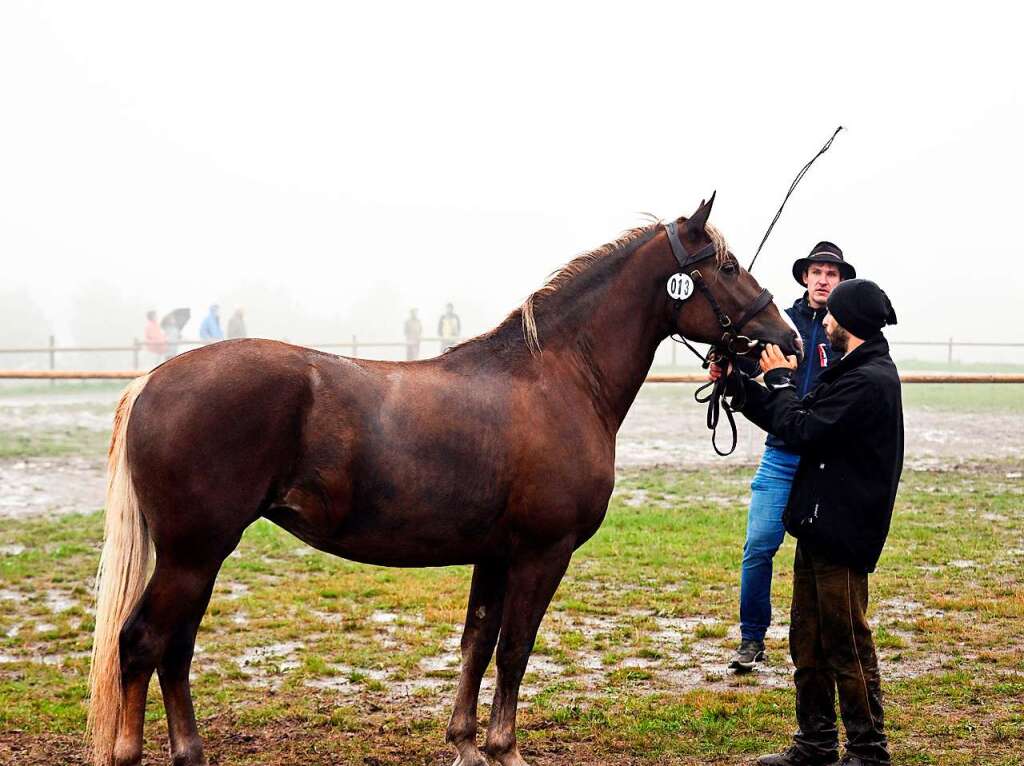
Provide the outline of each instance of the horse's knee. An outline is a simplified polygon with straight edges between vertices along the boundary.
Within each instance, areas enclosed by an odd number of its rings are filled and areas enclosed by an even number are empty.
[[[520,678],[525,671],[532,649],[532,645],[514,646],[500,646],[496,660],[495,665],[499,675],[505,678]]]
[[[477,728],[477,722],[475,718],[467,714],[455,712],[453,715],[446,730],[445,741],[449,743],[455,744],[475,739]]]

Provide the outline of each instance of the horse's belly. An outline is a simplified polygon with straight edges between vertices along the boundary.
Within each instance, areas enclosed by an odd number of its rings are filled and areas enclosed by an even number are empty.
[[[387,566],[408,567],[437,566],[473,563],[496,554],[499,524],[467,523],[465,517],[439,513],[426,514],[402,512],[362,511],[353,507],[340,524],[334,525],[314,522],[300,510],[280,508],[267,513],[267,517],[317,549],[358,562]],[[494,519],[498,518],[496,513],[489,515]]]

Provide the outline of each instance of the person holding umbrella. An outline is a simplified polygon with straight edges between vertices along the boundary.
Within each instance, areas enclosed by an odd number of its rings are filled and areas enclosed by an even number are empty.
[[[191,312],[189,308],[179,308],[170,312],[161,319],[160,326],[164,333],[165,338],[166,354],[165,359],[170,359],[177,355],[179,342],[182,336],[182,330],[189,320]]]

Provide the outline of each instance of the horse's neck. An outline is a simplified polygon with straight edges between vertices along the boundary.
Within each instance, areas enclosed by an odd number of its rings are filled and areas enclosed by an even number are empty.
[[[660,297],[640,255],[626,262],[602,295],[585,301],[584,305],[575,307],[586,318],[560,346],[560,352],[567,355],[583,379],[597,410],[613,433],[618,430],[650,369],[657,348],[667,335],[667,329],[659,317]]]

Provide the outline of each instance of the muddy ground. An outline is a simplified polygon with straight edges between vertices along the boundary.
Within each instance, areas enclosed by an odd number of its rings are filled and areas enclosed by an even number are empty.
[[[356,667],[335,662],[310,664],[325,655],[315,640],[363,624],[365,634],[345,632],[346,652],[365,645],[397,651],[427,629],[422,616],[395,607],[375,609],[356,623],[336,606],[349,589],[319,590],[325,601],[288,621],[318,628],[313,633],[236,643],[228,637],[254,633],[266,621],[254,612],[262,575],[243,580],[240,570],[221,577],[214,598],[215,611],[197,645],[197,666],[235,683],[232,704],[206,705],[203,727],[212,763],[329,764],[335,752],[357,753],[353,738],[366,738],[369,726],[379,719],[372,755],[357,756],[364,766],[404,763],[448,764],[452,758],[437,729],[447,712],[457,676],[460,603],[443,614],[452,627],[413,667],[402,670],[389,663]],[[681,586],[673,583],[646,584],[631,576],[597,577],[599,558],[574,563],[572,595],[594,609],[556,603],[543,626],[522,694],[523,728],[558,726],[543,708],[545,691],[566,683],[571,703],[585,708],[624,692],[608,688],[627,680],[630,695],[667,694],[672,698],[704,691],[732,701],[756,692],[786,696],[793,670],[785,654],[788,614],[780,597],[768,637],[772,662],[750,678],[735,678],[724,667],[739,635],[731,610],[704,605],[676,613],[631,600],[631,593],[665,593]],[[693,403],[691,386],[660,385],[643,388],[620,434],[617,459],[623,475],[615,500],[619,519],[634,511],[657,515],[694,496],[699,478],[702,504],[738,510],[746,503],[748,471],[714,472],[716,466],[754,465],[760,455],[763,435],[741,419],[737,452],[721,459],[711,451],[702,408]],[[42,517],[94,512],[104,503],[103,440],[118,393],[114,388],[84,393],[0,396],[0,431],[11,433],[67,433],[69,441],[59,443],[60,454],[0,458],[0,518],[30,525]],[[1019,493],[1021,456],[1024,452],[1024,408],[964,410],[911,406],[906,409],[908,467],[928,470],[909,485],[924,493],[949,491],[933,469],[983,462],[1004,491]],[[2,625],[10,646],[0,653],[0,665],[12,678],[54,671],[81,673],[87,658],[87,640],[61,640],[81,633],[92,607],[82,572],[31,592],[11,583],[0,590],[0,608],[12,616]],[[874,599],[872,616],[887,684],[910,684],[951,672],[949,653],[919,646],[923,630],[964,622],[952,595],[911,596],[883,581]],[[915,558],[906,575],[928,579],[953,570],[968,580],[994,568],[1011,587],[1024,557],[1024,545],[1014,527],[1016,511],[979,512],[973,520],[1004,528],[1007,542],[996,560],[978,563],[977,552],[958,547],[927,561]],[[0,764],[83,763],[80,733],[39,733],[26,729],[0,731]],[[265,695],[323,699],[360,710],[357,728],[321,724],[308,713],[296,719],[239,717]],[[650,762],[619,750],[608,760],[608,743],[599,746],[576,733],[561,746],[540,736],[531,739],[531,757],[548,765]],[[261,551],[258,561],[297,563],[319,555],[290,538],[285,549]],[[732,589],[732,568],[715,564],[699,576],[713,595]],[[687,490],[660,487],[656,477],[704,466],[719,483],[695,473]],[[667,756],[658,762],[684,765],[748,763],[750,756]],[[147,726],[147,752],[152,755],[166,748],[162,715]],[[29,540],[12,538],[0,546],[0,564],[28,555]],[[977,669],[978,648],[966,644],[956,649],[957,660]],[[1003,639],[985,645],[986,663],[1002,663]],[[949,529],[954,516],[922,514],[933,528]],[[68,547],[45,529],[43,549]],[[956,472],[968,492],[973,492],[970,467]],[[394,726],[408,711],[416,711],[408,729]],[[284,687],[292,673],[302,673],[297,690]],[[481,699],[490,698],[493,675],[486,677]],[[729,531],[725,544],[742,538],[741,527]],[[956,747],[971,749],[970,741],[959,738]],[[997,605],[1011,615],[1018,607]],[[668,472],[645,470],[668,465]],[[215,686],[206,678],[199,688]]]

